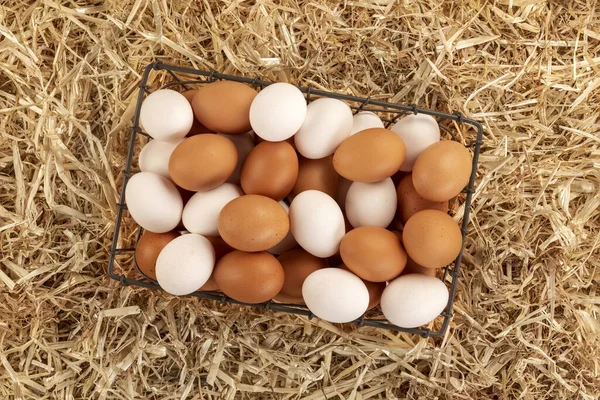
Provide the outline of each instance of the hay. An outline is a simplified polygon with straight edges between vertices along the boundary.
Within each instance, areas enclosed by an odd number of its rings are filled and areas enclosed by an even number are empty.
[[[594,1],[500,0],[496,2],[462,1],[271,1],[252,2],[175,0],[37,1],[4,0],[0,9],[0,262],[0,398],[39,399],[201,399],[443,398],[464,399],[595,399],[600,397],[599,249],[600,135],[600,14]],[[155,58],[206,69],[294,82],[315,87],[464,113],[486,124],[486,139],[454,320],[445,339],[435,341],[367,328],[354,328],[191,299],[179,299],[137,288],[122,287],[106,278],[106,268],[118,190],[137,84],[144,66]]]

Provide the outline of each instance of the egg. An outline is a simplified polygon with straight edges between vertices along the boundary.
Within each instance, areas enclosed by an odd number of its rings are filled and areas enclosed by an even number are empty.
[[[190,130],[186,136],[193,136],[198,134],[207,133],[214,133],[203,125],[194,117],[192,126]],[[198,91],[198,89],[191,90],[187,90],[181,94],[187,99],[191,106],[193,98]]]
[[[335,152],[333,159],[334,168],[340,175],[349,180],[368,183],[377,182],[392,176],[398,171],[405,158],[405,148],[402,139],[393,132],[383,128],[371,128],[357,133],[341,143]]]
[[[289,194],[295,185],[298,174],[298,158],[292,146],[286,142],[262,142],[253,149],[248,156],[242,167],[241,174],[241,184],[242,188],[246,194],[256,194],[266,196],[272,198],[277,201],[281,200]]]
[[[298,88],[290,84],[281,82],[272,84],[261,90],[252,102],[250,109],[250,121],[252,128],[257,135],[263,139],[268,141],[275,142],[283,141],[293,136],[301,127],[305,119],[307,112],[307,105],[303,94]]]
[[[284,239],[280,242],[274,246],[266,250],[271,254],[278,255],[288,251],[298,246],[298,244],[292,234],[291,229]],[[283,201],[279,201],[279,203],[285,210],[289,216],[289,206]]]
[[[243,195],[241,188],[231,183],[225,183],[212,190],[195,193],[187,203],[183,210],[182,221],[184,226],[187,231],[207,236],[214,236],[218,235],[218,218],[220,213],[224,206],[232,200]]]
[[[185,97],[180,93],[170,89],[162,89],[154,92],[146,97],[141,106],[139,119],[146,133],[156,140],[169,141],[175,141],[183,139],[190,130],[192,126],[194,118],[191,106]]]
[[[214,134],[203,134],[186,138],[173,151],[169,160],[169,173],[172,179],[178,186],[191,191],[204,191],[213,189],[224,183],[232,174],[237,166],[238,158],[237,150],[232,141],[222,136]]]
[[[386,286],[386,282],[373,282],[367,281],[363,279],[363,282],[367,288],[369,295],[369,301],[368,310],[375,308],[380,302],[381,296],[383,291]],[[339,264],[337,267],[351,272],[344,264]]]
[[[412,114],[404,117],[394,124],[390,129],[401,137],[406,147],[406,157],[404,162],[400,168],[401,171],[411,171],[418,156],[429,146],[440,141],[440,129],[436,120],[431,116],[424,114]]]
[[[340,242],[345,233],[344,217],[341,210],[333,198],[324,193],[314,190],[307,190],[297,195],[291,203],[289,216],[291,230],[294,237],[300,246],[313,255],[320,258],[324,258],[332,256],[338,251]]]
[[[312,159],[318,159],[326,157],[334,153],[336,149],[345,139],[349,137],[352,128],[353,118],[352,112],[349,106],[341,100],[330,98],[319,98],[308,105],[306,117],[303,124],[294,137],[297,150],[302,156]]]
[[[279,295],[286,296],[286,299],[296,299],[302,303],[302,286],[306,277],[315,271],[327,267],[327,260],[320,258],[314,256],[302,249],[298,248],[286,252],[282,254],[277,258],[284,270],[285,278],[284,283]]]
[[[231,246],[236,249],[249,252],[254,252],[266,250],[274,246],[283,240],[289,232],[290,222],[285,209],[276,201],[268,197],[257,195],[244,195],[231,201],[223,207],[218,218],[218,230],[221,237]]]
[[[174,295],[186,295],[192,293],[197,290],[207,282],[213,270],[215,263],[215,251],[209,240],[200,235],[194,234],[186,234],[174,239],[163,248],[158,257],[156,264],[156,274],[159,285],[167,292]]]
[[[335,197],[336,201],[339,205],[342,210],[345,210],[345,206],[347,194],[351,185],[353,182],[344,178],[340,176],[338,189],[337,193]]]
[[[361,317],[368,308],[370,299],[368,290],[364,283],[360,278],[348,271],[337,268],[320,269],[310,274],[304,281],[302,288],[302,295],[305,303],[311,312],[316,316],[322,319],[330,322],[339,323],[351,322]]]
[[[407,261],[406,266],[400,275],[415,274],[421,274],[436,277],[438,269],[432,268],[426,268],[416,263],[412,259],[408,258]]]
[[[221,291],[230,297],[238,301],[251,304],[262,303],[270,300],[279,293],[284,283],[284,271],[281,265],[274,256],[266,252],[261,252],[249,253],[237,250],[225,255],[217,264],[215,269],[214,278]]]
[[[377,114],[369,111],[361,111],[354,115],[353,120],[353,124],[351,132],[351,135],[366,129],[375,128],[384,128],[384,124]]]
[[[215,262],[217,262],[225,255],[233,251],[234,249],[226,243],[221,237],[217,236],[206,236],[212,245],[215,251]],[[209,278],[203,286],[198,290],[203,291],[218,291],[220,290],[214,278],[214,268],[213,272]]]
[[[182,198],[174,184],[165,177],[149,172],[141,172],[132,176],[128,181],[126,186],[125,197],[128,209],[132,217],[140,226],[149,231],[157,233],[162,233],[170,231],[176,228],[181,219],[183,204]]]
[[[291,200],[298,194],[306,190],[317,190],[325,193],[335,199],[339,186],[339,176],[333,167],[332,156],[319,159],[310,159],[303,157],[299,157],[299,167],[297,179],[290,195]]]
[[[415,189],[421,197],[434,202],[442,202],[451,199],[460,193],[467,185],[469,181],[472,169],[472,158],[469,150],[459,143],[454,141],[441,141],[430,146],[420,154],[413,167],[412,179]]]
[[[393,220],[396,212],[397,204],[396,189],[390,177],[380,182],[372,183],[353,182],[350,187],[347,194],[345,207],[346,215],[352,227],[369,226],[387,227]]]
[[[383,282],[391,280],[400,275],[406,264],[407,260],[407,255],[402,245],[395,234],[383,228],[368,226],[353,229],[345,235],[340,244],[340,254],[343,261],[350,271],[365,280],[373,282]]]
[[[233,135],[217,134],[227,138],[233,142],[236,148],[238,155],[238,161],[235,170],[227,180],[227,182],[232,183],[239,185],[241,176],[241,171],[243,164],[251,151],[254,147],[254,140],[251,132],[239,135]]]
[[[181,235],[177,232],[173,231],[162,233],[155,233],[147,231],[142,235],[137,243],[135,253],[135,262],[141,273],[152,280],[156,280],[156,263],[158,256],[163,248],[171,241]]]
[[[417,212],[427,209],[432,209],[444,212],[448,212],[448,201],[436,202],[430,201],[423,198],[418,194],[414,187],[412,180],[412,175],[409,174],[401,179],[396,189],[397,193],[398,207],[399,216],[402,223],[404,224]]]
[[[212,131],[227,134],[242,134],[247,132],[251,129],[249,113],[251,105],[257,94],[256,90],[242,83],[231,81],[218,81],[208,84],[200,88],[193,98],[192,103],[193,112],[198,121],[203,125]]]
[[[423,210],[413,215],[406,223],[402,235],[402,240],[408,256],[421,266],[428,268],[442,268],[455,260],[462,248],[462,237],[460,228],[453,218],[441,211],[435,210]]]
[[[449,295],[448,289],[442,281],[434,277],[417,274],[409,274],[397,278],[388,284],[384,290],[381,298],[380,307],[385,317],[392,323],[403,328],[415,328],[427,324],[437,317],[447,306]]]
[[[150,140],[142,149],[139,156],[139,166],[141,171],[155,173],[164,177],[170,179],[168,167],[169,159],[173,151],[182,140],[179,140],[171,142],[155,140]]]

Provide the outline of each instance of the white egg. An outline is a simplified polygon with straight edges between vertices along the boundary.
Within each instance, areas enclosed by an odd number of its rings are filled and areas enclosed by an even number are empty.
[[[298,244],[290,230],[284,239],[280,242],[271,248],[266,251],[272,254],[277,255],[281,254],[298,246]],[[279,201],[279,202],[289,215],[289,207],[283,200]]]
[[[337,203],[331,197],[324,193],[316,190],[307,190],[297,195],[291,203],[289,212],[290,222],[290,229],[298,244],[308,252],[317,257],[324,258],[329,257],[337,253],[341,240],[345,234],[345,229],[344,218],[341,210]]]
[[[202,236],[197,234],[187,234],[174,239],[163,248],[158,257],[156,263],[156,274],[159,285],[167,292],[174,295],[186,295],[196,291],[207,282],[212,273],[215,263],[215,252],[213,247],[209,240]]]
[[[353,120],[353,124],[351,132],[351,135],[366,129],[375,128],[384,128],[384,125],[379,116],[372,112],[368,111],[362,111],[354,115]]]
[[[299,130],[294,137],[296,147],[299,153],[303,156],[310,159],[318,159],[326,157],[334,153],[337,148],[345,139],[349,137],[352,129],[353,117],[350,107],[343,101],[331,98],[320,98],[308,104],[306,119]]]
[[[316,271],[310,274],[305,280],[302,287],[302,295],[305,303],[311,312],[321,319],[331,322],[338,323],[351,322],[361,317],[368,308],[369,300],[369,292],[364,282],[355,275],[348,271],[337,268],[324,268]]]
[[[392,221],[395,215],[397,204],[397,195],[395,185],[390,177],[382,181],[373,183],[353,182],[350,186],[346,198],[345,209],[348,220],[353,227],[368,226],[387,227]]]
[[[426,148],[435,143],[440,141],[440,129],[438,123],[433,117],[425,114],[412,114],[404,117],[392,126],[391,130],[399,135],[403,139],[406,149],[406,158],[400,170],[405,172],[412,171],[413,165],[417,158]]]
[[[254,132],[260,137],[265,140],[274,142],[283,141],[293,136],[301,127],[305,119],[307,112],[307,107],[305,98],[301,91],[296,87],[287,83],[274,83],[261,90],[252,102],[250,109],[250,123]]]
[[[399,277],[390,282],[384,290],[381,298],[380,307],[385,317],[392,323],[400,327],[407,328],[415,328],[426,324],[434,319],[446,308],[449,297],[449,293],[445,284],[440,280],[434,277],[421,274],[408,274]]]
[[[183,202],[180,193],[172,182],[163,176],[149,172],[141,172],[132,176],[127,183],[126,188],[125,197],[129,212],[134,220],[142,227],[149,231],[157,233],[163,233],[172,230],[178,225],[181,220],[183,206]]]
[[[184,226],[189,232],[209,236],[218,236],[218,216],[224,206],[232,200],[239,197],[243,194],[242,190],[239,186],[229,183],[225,183],[211,190],[195,193],[189,200],[183,209],[182,220]]]
[[[254,141],[252,131],[247,133],[238,135],[217,134],[227,138],[231,140],[234,144],[238,152],[238,163],[232,175],[228,178],[227,182],[232,183],[239,185],[240,183],[240,179],[241,169],[244,162],[250,152],[254,147]]]
[[[139,166],[141,171],[146,172],[152,172],[170,179],[170,175],[168,169],[169,159],[173,151],[181,141],[181,140],[171,142],[155,140],[152,140],[144,146],[141,151],[139,157]]]
[[[140,112],[140,121],[146,132],[154,139],[165,141],[174,141],[183,139],[191,129],[193,123],[194,117],[191,105],[183,95],[173,90],[167,89],[160,89],[148,95],[142,104]]]

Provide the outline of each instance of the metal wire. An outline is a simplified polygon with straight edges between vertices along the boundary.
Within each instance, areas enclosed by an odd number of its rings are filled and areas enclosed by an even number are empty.
[[[359,326],[368,326],[415,334],[425,337],[442,337],[447,330],[452,317],[453,305],[459,277],[463,249],[468,226],[477,168],[483,135],[483,127],[479,122],[465,117],[459,113],[450,114],[409,105],[394,104],[371,99],[334,93],[308,88],[299,87],[300,91],[305,94],[307,102],[322,97],[336,98],[350,103],[353,110],[392,114],[392,118],[381,117],[388,126],[407,114],[426,114],[438,119],[440,127],[456,140],[455,134],[443,123],[451,121],[457,122],[459,126],[468,125],[475,130],[475,140],[470,143],[473,148],[472,170],[468,185],[463,192],[466,194],[464,212],[461,228],[463,243],[463,247],[454,262],[454,268],[445,267],[443,279],[446,283],[450,280],[448,304],[442,314],[443,320],[441,328],[437,331],[424,328],[404,328],[394,325],[383,319],[370,319],[365,315],[353,322]],[[226,80],[245,83],[261,89],[273,83],[258,79],[222,74],[215,71],[205,71],[170,65],[157,61],[146,67],[141,80],[130,137],[126,163],[115,223],[114,234],[109,256],[108,271],[109,276],[123,285],[132,285],[152,289],[161,290],[160,286],[140,272],[134,257],[134,263],[142,279],[133,279],[115,272],[116,256],[135,252],[135,248],[118,248],[124,214],[127,209],[125,202],[125,190],[128,180],[136,171],[132,169],[133,154],[137,135],[142,135],[146,141],[149,136],[140,129],[139,122],[141,105],[146,95],[150,93],[147,83],[151,71],[165,71],[176,80],[165,85],[164,87],[181,86],[186,89],[191,85],[198,85],[219,80]],[[258,304],[246,304],[235,300],[219,292],[198,292],[190,295],[199,298],[306,316],[310,319],[315,316],[303,305],[269,302]],[[200,77],[196,79],[183,80],[175,72]],[[139,227],[136,237],[136,245],[143,231]]]

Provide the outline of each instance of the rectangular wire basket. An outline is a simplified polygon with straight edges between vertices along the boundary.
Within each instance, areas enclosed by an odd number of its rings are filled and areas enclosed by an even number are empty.
[[[353,323],[360,326],[368,326],[415,334],[425,337],[442,337],[447,330],[452,316],[453,303],[460,273],[460,267],[469,217],[483,132],[483,126],[476,121],[463,117],[460,113],[451,114],[420,108],[415,105],[403,105],[312,89],[308,87],[299,87],[308,102],[320,97],[329,97],[345,101],[356,113],[360,111],[370,111],[379,115],[387,128],[401,117],[408,114],[426,114],[436,118],[441,129],[453,139],[457,141],[457,136],[447,124],[452,121],[458,129],[465,129],[472,139],[465,144],[473,149],[473,167],[469,182],[460,197],[464,206],[461,229],[463,241],[463,246],[453,265],[445,266],[442,280],[449,288],[449,299],[446,307],[441,316],[443,320],[438,331],[427,328],[402,328],[388,322],[379,311],[369,311]],[[138,171],[132,167],[136,145],[140,138],[146,143],[150,138],[139,126],[140,111],[143,100],[151,92],[147,81],[152,70],[169,74],[173,80],[162,87],[179,88],[186,90],[217,80],[227,80],[249,84],[259,90],[271,84],[258,78],[248,78],[170,65],[157,61],[146,67],[141,80],[129,145],[114,229],[114,234],[109,256],[108,275],[123,285],[132,285],[152,289],[162,290],[158,284],[143,275],[137,268],[133,268],[135,247],[143,231],[138,225],[137,230],[129,233],[135,240],[133,247],[119,247],[120,239],[125,236],[123,221],[126,217],[125,190],[129,178]],[[315,317],[305,305],[279,303],[272,301],[259,304],[248,304],[237,301],[220,292],[197,291],[191,296],[207,299],[306,316],[310,319]],[[126,256],[123,264],[129,264],[129,269],[123,268],[117,260],[117,256]],[[182,79],[178,74],[191,76],[191,79]]]

